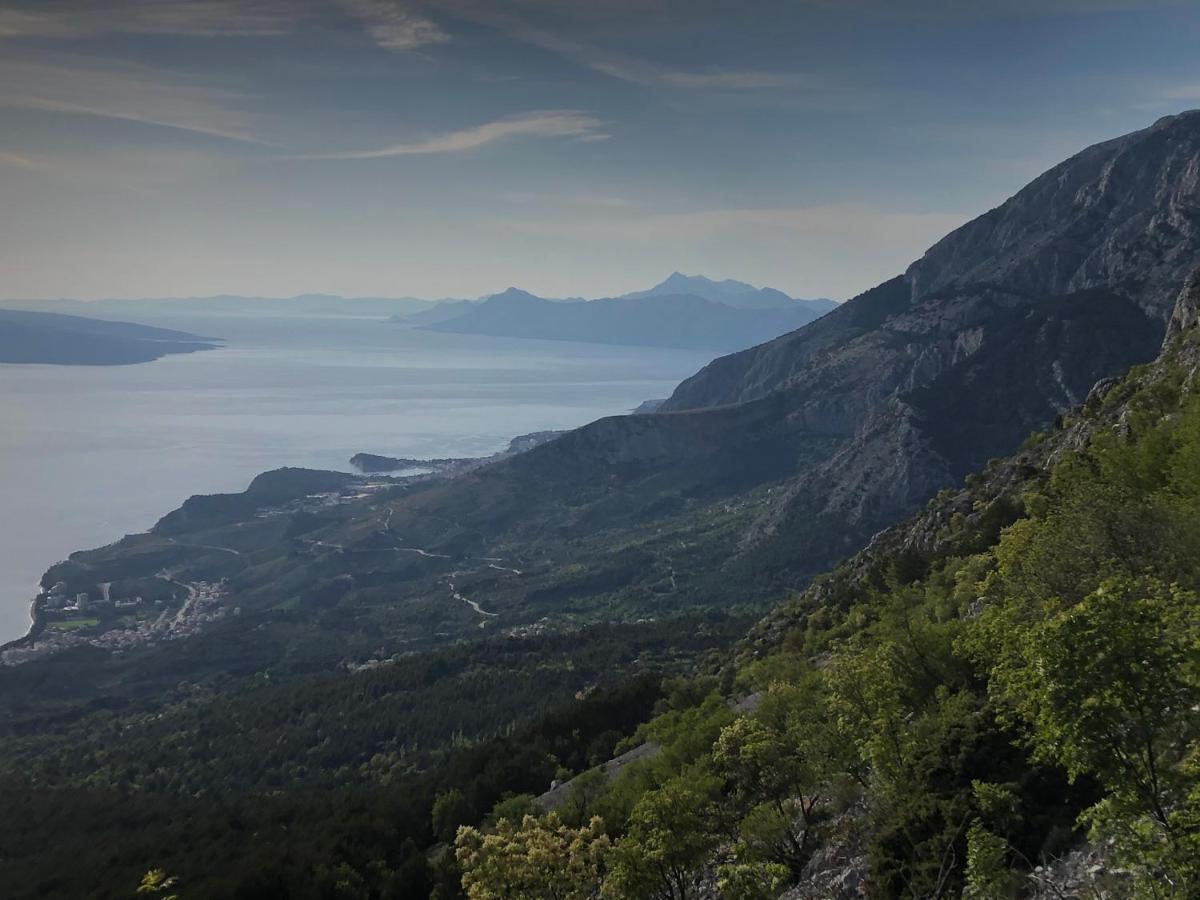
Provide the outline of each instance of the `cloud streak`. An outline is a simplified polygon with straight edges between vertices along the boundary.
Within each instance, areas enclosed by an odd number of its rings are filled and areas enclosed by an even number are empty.
[[[503,140],[519,138],[546,139],[567,139],[586,142],[605,140],[610,136],[603,130],[605,124],[589,114],[575,110],[549,110],[532,112],[486,123],[473,127],[431,136],[417,141],[394,144],[374,149],[305,155],[291,158],[313,160],[366,160],[419,155],[459,153],[476,149]]]
[[[492,0],[429,0],[436,7],[457,18],[495,30],[511,39],[549,52],[570,63],[612,78],[641,86],[687,90],[735,91],[796,89],[811,86],[810,79],[802,73],[714,67],[694,70],[667,67],[566,37],[556,32],[530,23],[529,18],[505,10]]]
[[[436,22],[393,0],[340,0],[341,6],[350,14],[363,22],[367,34],[382,48],[394,51],[405,51],[448,41],[450,37]]]
[[[284,34],[291,29],[295,15],[294,9],[270,0],[88,0],[84,2],[55,2],[51,0],[40,0],[35,4],[0,4],[0,38],[16,39],[35,38],[74,39],[116,34],[170,35],[196,37],[261,36]]]
[[[61,64],[0,60],[0,106],[72,115],[81,115],[166,128],[244,143],[265,144],[252,133],[250,116],[240,110],[243,98],[232,92],[182,81],[158,69],[144,66],[75,60]]]
[[[0,166],[5,166],[19,168],[27,170],[37,170],[45,168],[44,164],[25,155],[4,151],[0,151]]]

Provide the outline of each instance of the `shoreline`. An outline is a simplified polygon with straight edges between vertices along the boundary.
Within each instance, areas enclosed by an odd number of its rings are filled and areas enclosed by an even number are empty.
[[[312,470],[351,475],[359,478],[380,477],[401,482],[451,478],[477,468],[521,454],[556,439],[569,431],[552,429],[521,434],[511,438],[506,445],[492,454],[476,457],[452,457],[424,459],[390,457],[364,452],[357,453],[347,461],[347,470]],[[29,602],[28,615],[29,625],[22,635],[0,643],[0,652],[16,648],[36,640],[40,632],[41,621],[41,601],[45,593],[42,582],[44,574],[36,581],[34,596]],[[653,411],[662,401],[643,401],[644,403],[624,414],[636,414]],[[192,494],[182,502],[186,503],[196,497],[219,496],[211,494]],[[264,473],[260,473],[251,479],[251,483]],[[389,463],[396,464],[395,468],[390,468]],[[52,563],[48,570],[59,563]],[[183,504],[166,514],[181,508]]]
[[[28,614],[29,620],[29,626],[23,635],[0,643],[0,653],[6,650],[20,646],[35,637],[35,633],[40,625],[39,612],[39,603],[42,593],[41,584],[39,580],[35,595],[29,602]]]

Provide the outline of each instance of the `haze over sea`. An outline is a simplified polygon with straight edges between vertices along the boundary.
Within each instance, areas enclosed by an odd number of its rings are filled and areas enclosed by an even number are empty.
[[[677,383],[709,360],[702,352],[464,336],[411,330],[374,319],[161,316],[140,321],[227,339],[223,349],[165,358],[148,364],[112,367],[0,365],[0,494],[6,511],[0,545],[0,643],[27,631],[29,605],[43,571],[75,550],[98,546],[145,529],[192,494],[242,490],[257,473],[284,465],[349,470],[348,457],[359,451],[414,457],[474,456],[499,451],[518,433],[574,427],[603,416],[626,412],[645,399],[667,396]]]

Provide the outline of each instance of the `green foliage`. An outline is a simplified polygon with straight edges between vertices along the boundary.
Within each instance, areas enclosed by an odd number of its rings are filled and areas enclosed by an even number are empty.
[[[723,900],[772,900],[786,884],[791,873],[786,866],[778,863],[737,861],[722,864],[717,867],[717,885]]]
[[[721,787],[718,779],[701,769],[692,769],[641,797],[630,816],[628,832],[614,845],[610,872],[604,883],[605,900],[688,900],[696,895],[693,883],[693,873],[709,856],[718,842],[715,826]]]
[[[149,869],[144,875],[136,891],[137,895],[145,895],[154,897],[158,900],[181,900],[174,890],[178,883],[178,879],[169,875],[162,869]]]
[[[500,819],[507,819],[514,822],[523,820],[525,816],[535,816],[539,814],[540,810],[533,795],[529,794],[510,794],[496,802],[486,820],[488,825],[495,825]]]
[[[734,815],[740,815],[734,852],[738,862],[780,865],[793,876],[799,876],[817,844],[820,824],[827,814],[834,783],[844,773],[850,760],[840,740],[825,699],[814,679],[800,685],[775,684],[763,697],[755,714],[737,719],[723,729],[711,752],[716,772],[723,777]]]
[[[977,819],[970,827],[967,836],[967,857],[963,900],[1011,900],[1017,896],[1020,888],[1020,877],[1005,864],[1009,847],[1004,839],[988,831]]]
[[[599,891],[601,876],[612,845],[603,831],[603,822],[596,818],[576,830],[564,825],[553,812],[541,818],[526,816],[519,825],[509,819],[501,819],[490,833],[465,826],[459,831],[456,842],[456,856],[463,873],[462,881],[468,900],[593,900]]]
[[[459,789],[455,787],[437,796],[433,804],[431,815],[431,823],[434,836],[440,841],[449,842],[453,840],[460,826],[476,820],[477,812]]]

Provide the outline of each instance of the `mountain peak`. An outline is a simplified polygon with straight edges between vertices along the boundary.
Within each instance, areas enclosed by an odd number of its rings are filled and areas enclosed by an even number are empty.
[[[1002,285],[1008,291],[1033,296],[1063,295],[1103,287],[1123,293],[1161,321],[1169,318],[1182,277],[1195,265],[1200,247],[1200,230],[1195,211],[1200,208],[1200,110],[1160,118],[1153,126],[1091,146],[1050,169],[1002,204],[947,235],[910,266],[905,276],[916,300],[979,284]]]
[[[518,301],[540,301],[543,299],[526,291],[511,286],[503,291],[489,296],[486,299],[490,301],[513,302]]]
[[[700,296],[709,296],[713,294],[728,295],[735,295],[753,292],[759,290],[754,285],[731,279],[716,281],[702,275],[687,275],[675,270],[663,281],[649,290],[656,293],[694,293]]]

